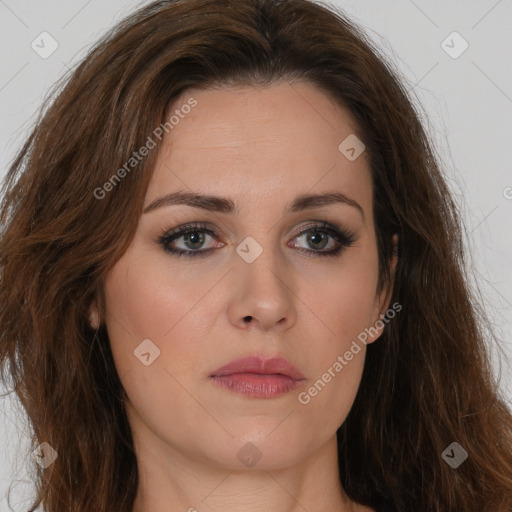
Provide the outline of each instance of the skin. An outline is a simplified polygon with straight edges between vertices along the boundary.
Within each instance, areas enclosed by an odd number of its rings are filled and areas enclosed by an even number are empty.
[[[338,477],[336,431],[350,411],[360,384],[366,349],[362,342],[358,354],[307,404],[300,403],[297,395],[311,387],[350,347],[357,335],[374,324],[389,307],[390,288],[377,295],[378,259],[373,220],[371,174],[364,154],[350,162],[338,149],[338,144],[357,129],[349,114],[311,84],[285,82],[265,88],[250,87],[187,92],[172,105],[177,108],[193,96],[199,104],[167,134],[147,191],[145,206],[169,192],[183,191],[231,198],[240,210],[238,214],[215,213],[184,205],[163,206],[142,215],[132,244],[108,275],[105,283],[106,321],[116,366],[127,395],[125,402],[138,458],[140,482],[133,512],[214,511],[372,511],[348,499]],[[207,377],[220,366],[245,355],[283,356],[307,377],[299,388],[270,400],[250,398],[218,386]],[[167,229],[191,222],[204,222],[219,229],[219,239],[204,233],[204,244],[187,245],[183,236],[172,242],[173,247],[199,251],[213,248],[206,258],[168,255],[157,240]],[[303,251],[321,252],[339,245],[332,237],[326,246],[297,235],[300,229],[326,221],[355,232],[356,241],[336,256],[310,257]],[[353,206],[339,203],[285,215],[284,210],[298,194],[339,191],[361,205],[365,217]],[[147,367],[133,354],[143,339],[149,339],[160,349],[160,356]],[[235,249],[249,235],[264,249],[254,262],[248,264]],[[236,454],[248,442],[255,444],[262,456],[253,467],[245,467]],[[91,306],[91,324],[100,322],[96,305]],[[382,331],[366,341],[372,344]]]

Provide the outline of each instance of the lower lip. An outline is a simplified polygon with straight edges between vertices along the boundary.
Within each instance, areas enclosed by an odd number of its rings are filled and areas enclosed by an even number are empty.
[[[252,373],[239,373],[222,376],[214,376],[210,378],[218,384],[232,391],[254,398],[272,398],[282,395],[291,391],[300,385],[303,379],[299,380],[280,374],[269,374],[265,375]]]

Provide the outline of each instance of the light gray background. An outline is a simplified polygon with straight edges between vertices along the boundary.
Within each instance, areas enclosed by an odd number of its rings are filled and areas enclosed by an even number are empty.
[[[468,236],[468,254],[482,293],[481,300],[490,316],[504,352],[499,351],[494,342],[490,343],[496,372],[501,374],[501,389],[510,402],[512,395],[512,372],[509,366],[512,356],[512,242],[510,224],[512,209],[512,177],[510,157],[512,126],[512,0],[446,1],[396,0],[381,2],[366,0],[331,0],[331,5],[339,6],[354,20],[362,25],[384,54],[391,58],[411,84],[413,91],[424,110],[450,185],[464,215]],[[126,14],[147,3],[124,0],[70,0],[66,1],[0,0],[0,179],[4,176],[7,167],[31,125],[46,93],[57,79],[83,56],[88,47]],[[9,510],[4,496],[10,481],[18,480],[12,491],[14,511],[25,510],[23,499],[30,492],[25,453],[27,424],[13,400],[0,398],[0,454],[6,453],[7,457],[0,457],[0,512]],[[31,47],[31,43],[45,30],[58,42],[58,49],[47,59],[41,58]],[[470,46],[457,58],[449,57],[441,43],[456,30]],[[461,42],[452,36],[445,42],[456,51],[461,48]]]

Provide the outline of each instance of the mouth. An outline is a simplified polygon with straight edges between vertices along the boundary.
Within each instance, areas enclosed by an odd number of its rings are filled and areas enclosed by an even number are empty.
[[[285,359],[279,357],[268,359],[257,357],[248,357],[233,361],[215,370],[208,378],[213,382],[233,392],[254,398],[271,398],[280,396],[291,391],[300,385],[306,379],[302,373]]]

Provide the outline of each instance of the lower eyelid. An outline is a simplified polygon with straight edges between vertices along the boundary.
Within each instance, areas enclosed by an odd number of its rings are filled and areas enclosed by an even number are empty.
[[[299,252],[306,253],[311,256],[322,256],[335,255],[345,248],[350,246],[353,242],[349,241],[345,243],[335,239],[332,235],[329,235],[337,244],[333,247],[329,249],[316,250],[298,246],[292,247],[299,251]],[[205,256],[219,248],[226,246],[226,244],[220,242],[217,246],[204,249],[199,249],[195,250],[189,249],[184,249],[177,247],[164,247],[165,251],[178,256],[182,255],[187,257]],[[305,234],[294,236],[294,239],[304,235]]]
[[[205,255],[211,252],[215,249],[221,248],[226,245],[218,240],[219,236],[211,229],[207,226],[203,225],[192,225],[184,226],[185,230],[181,232],[168,232],[159,238],[158,241],[163,247],[165,251],[174,255],[181,255],[193,257],[197,255]],[[343,249],[351,246],[357,239],[354,233],[348,230],[330,225],[325,223],[305,227],[293,236],[292,240],[306,235],[310,232],[315,231],[324,232],[337,243],[337,247],[326,250],[317,250],[300,247],[296,248],[301,252],[311,253],[314,256],[331,255],[336,254]],[[219,245],[205,249],[196,249],[198,250],[166,247],[171,243],[189,234],[199,232],[204,233],[216,240]]]

